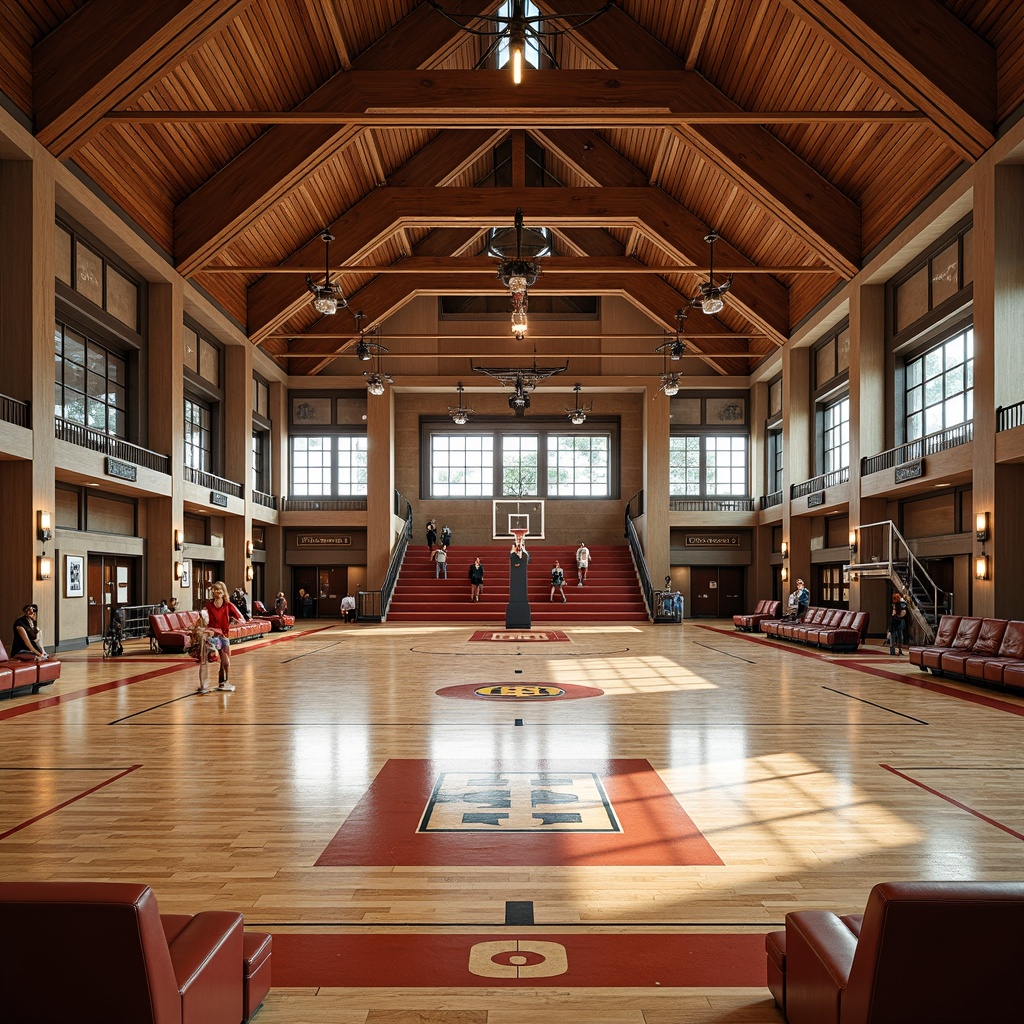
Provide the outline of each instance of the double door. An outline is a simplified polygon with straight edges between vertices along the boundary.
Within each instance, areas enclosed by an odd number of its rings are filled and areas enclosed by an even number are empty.
[[[734,566],[722,566],[718,567],[694,566],[691,570],[691,617],[731,618],[735,614],[744,614],[744,568]]]

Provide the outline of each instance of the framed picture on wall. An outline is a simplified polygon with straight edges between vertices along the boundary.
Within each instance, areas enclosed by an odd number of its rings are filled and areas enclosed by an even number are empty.
[[[706,424],[711,425],[739,425],[746,422],[746,400],[741,397],[716,398],[706,399]]]
[[[182,563],[181,575],[179,584],[182,589],[191,589],[191,562],[185,559]]]
[[[85,584],[84,573],[85,565],[83,556],[66,555],[65,560],[65,598],[85,597]]]
[[[332,399],[328,397],[292,397],[291,411],[292,415],[292,423],[297,426],[317,426],[332,425]]]

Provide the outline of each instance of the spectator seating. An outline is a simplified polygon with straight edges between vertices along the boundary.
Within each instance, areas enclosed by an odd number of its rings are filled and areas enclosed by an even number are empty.
[[[39,661],[32,657],[16,656],[10,659],[4,646],[0,641],[0,698],[10,697],[18,690],[30,689],[32,694],[38,694],[42,686],[51,683],[59,678],[61,671],[61,660],[52,657]]]
[[[187,648],[191,639],[190,632],[194,624],[200,617],[199,611],[186,611],[150,615],[150,623],[153,634],[160,651],[164,653],[178,653]],[[271,623],[264,618],[253,618],[243,623],[234,622],[230,627],[228,636],[231,643],[235,643],[249,639],[257,639],[271,631]]]
[[[760,626],[767,635],[790,640],[836,651],[854,651],[866,638],[869,620],[869,612],[829,608],[811,607],[801,620],[773,619],[764,620]]]
[[[285,631],[292,628],[295,622],[295,617],[289,614],[278,614],[268,612],[264,604],[259,600],[253,600],[253,608],[255,615],[270,622],[273,631]]]
[[[761,632],[761,622],[770,619],[778,619],[781,609],[781,602],[777,600],[765,599],[759,601],[753,613],[733,615],[733,623],[738,630],[752,632]]]
[[[1024,981],[1019,962],[1020,937],[1024,932],[1024,883],[1020,882],[883,882],[872,889],[863,915],[840,917],[823,909],[787,913],[785,931],[771,932],[765,938],[769,988],[789,1024],[934,1024],[944,1021],[1008,1024],[1019,1021],[1024,1003]]]
[[[910,663],[916,665],[923,671],[931,670],[934,674],[959,678],[973,683],[1000,685],[1024,690],[1024,621],[948,615],[941,618],[934,642],[927,646],[913,646],[909,648]]]
[[[61,1021],[95,1024],[234,1024],[249,1020],[270,989],[271,936],[265,933],[243,933],[243,919],[240,913],[214,910],[191,915],[160,915],[153,891],[144,884],[89,882],[0,882],[0,987],[3,1019],[25,1024]]]

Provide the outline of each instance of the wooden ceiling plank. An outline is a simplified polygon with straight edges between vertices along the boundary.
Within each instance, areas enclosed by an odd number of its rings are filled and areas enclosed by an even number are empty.
[[[174,221],[176,269],[189,277],[258,216],[270,209],[306,176],[354,135],[357,129],[325,125],[305,127],[273,126],[176,207]],[[353,61],[354,68],[383,71],[425,64],[448,45],[458,29],[426,4],[419,6]],[[349,72],[340,72],[300,103],[298,109],[317,109],[323,101],[336,102],[339,94],[351,87],[346,80]],[[464,0],[459,9],[484,11],[488,6],[487,0]]]
[[[687,42],[687,47],[684,59],[684,68],[688,71],[695,70],[704,41],[710,29],[715,5],[714,0],[702,0],[697,20],[690,38]]]
[[[817,254],[846,278],[855,274],[861,262],[861,214],[858,205],[773,136],[766,128],[749,125],[691,125],[678,129],[683,139],[775,216],[785,222]],[[615,8],[580,29],[577,35],[610,66],[623,69],[685,70],[685,63],[622,11]],[[740,109],[730,99],[705,80],[694,74],[695,83],[699,82],[708,109]],[[568,13],[588,0],[567,0]]]
[[[808,20],[829,43],[864,69],[872,78],[908,104],[926,113],[957,153],[972,161],[977,159],[994,143],[997,118],[997,86],[996,49],[936,0],[922,0],[900,5],[897,17],[889,0],[782,0],[796,14]]]
[[[140,3],[136,0],[109,0],[84,5],[32,48],[35,136],[58,159],[64,158],[87,141],[103,125],[103,117],[114,108],[128,102],[179,63],[208,36],[242,13],[254,0],[162,0],[160,4]]]

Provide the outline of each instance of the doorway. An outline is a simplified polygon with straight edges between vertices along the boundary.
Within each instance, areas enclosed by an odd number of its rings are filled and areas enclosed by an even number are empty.
[[[111,614],[115,607],[137,603],[137,567],[138,559],[121,556],[99,555],[89,554],[87,564],[88,636],[94,639],[102,637],[108,628]]]
[[[691,593],[692,617],[728,618],[744,612],[744,568],[735,566],[721,566],[717,567],[695,566],[691,568]]]
[[[294,614],[302,618],[302,609],[299,593],[300,588],[312,596],[312,608],[307,617],[339,618],[340,614],[340,601],[348,593],[356,594],[354,580],[365,579],[365,568],[353,566],[295,566],[293,571],[292,595],[290,601]]]

